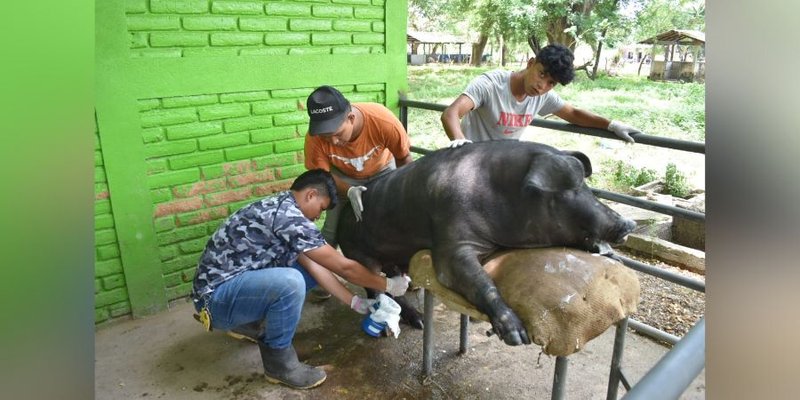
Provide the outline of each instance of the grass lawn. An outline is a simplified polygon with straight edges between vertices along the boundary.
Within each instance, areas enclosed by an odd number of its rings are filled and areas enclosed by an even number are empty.
[[[577,71],[575,80],[567,86],[557,86],[554,90],[564,99],[573,105],[596,113],[611,119],[617,119],[634,126],[651,135],[701,142],[705,141],[705,85],[696,83],[656,82],[647,80],[645,76],[623,75],[613,77],[602,76],[592,82],[583,71]],[[583,151],[589,156],[596,172],[590,179],[590,186],[620,190],[618,178],[620,165],[635,170],[654,170],[659,177],[664,177],[667,164],[674,163],[692,188],[705,189],[705,161],[703,155],[643,145],[625,145],[619,141],[530,127],[522,138],[551,145],[559,148]],[[407,95],[410,99],[447,105],[455,99],[475,76],[498,67],[479,67],[440,65],[408,66],[409,91]],[[408,131],[413,145],[430,149],[441,148],[449,142],[441,125],[439,112],[415,109],[410,109]],[[508,65],[509,71],[523,68],[518,64]]]

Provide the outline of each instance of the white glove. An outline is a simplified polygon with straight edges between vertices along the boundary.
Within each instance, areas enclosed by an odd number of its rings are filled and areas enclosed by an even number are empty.
[[[350,308],[360,314],[367,314],[370,312],[370,308],[379,301],[376,299],[371,299],[365,298],[358,296],[353,296],[351,301]]]
[[[361,213],[362,213],[364,209],[361,197],[362,192],[367,190],[367,188],[363,186],[353,186],[348,189],[347,194],[348,197],[357,221],[361,221],[362,219]]]
[[[451,141],[447,147],[450,148],[456,148],[468,143],[473,143],[471,140],[467,139],[456,139]]]
[[[393,296],[402,296],[407,290],[409,286],[411,279],[405,275],[397,276],[391,278],[387,278],[387,285],[386,292]]]
[[[630,133],[641,133],[639,129],[638,129],[615,120],[612,120],[607,128],[607,130],[612,132],[622,139],[629,143],[635,143],[634,139],[630,137]]]

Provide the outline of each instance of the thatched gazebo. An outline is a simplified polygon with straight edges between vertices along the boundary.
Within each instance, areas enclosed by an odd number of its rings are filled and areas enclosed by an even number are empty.
[[[687,30],[671,30],[639,42],[641,44],[653,44],[649,80],[679,80],[688,82],[695,81],[700,82],[704,81],[705,67],[704,57],[705,35],[703,31]],[[665,45],[664,61],[655,60],[656,45]],[[679,46],[689,46],[679,59],[675,61],[675,54]],[[687,59],[691,56],[691,60]]]
[[[425,32],[407,31],[407,39],[409,58],[409,62],[413,64],[421,64],[428,61],[464,63],[469,61],[469,54],[462,54],[462,45],[466,43],[468,39],[447,33],[437,32]],[[448,44],[457,46],[458,50],[456,53],[447,53],[447,46]],[[418,54],[420,45],[422,48],[422,54]]]

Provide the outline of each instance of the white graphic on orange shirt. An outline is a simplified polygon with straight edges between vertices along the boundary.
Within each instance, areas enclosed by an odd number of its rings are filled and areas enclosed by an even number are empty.
[[[368,152],[365,155],[353,158],[348,158],[344,157],[334,154],[330,154],[331,158],[339,160],[346,164],[352,165],[358,172],[363,171],[365,162],[371,158],[376,152],[380,150],[380,146],[375,146]]]

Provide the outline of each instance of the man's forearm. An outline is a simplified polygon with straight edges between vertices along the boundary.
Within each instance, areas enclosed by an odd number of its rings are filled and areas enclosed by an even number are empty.
[[[601,129],[605,129],[609,126],[610,120],[588,111],[576,108],[566,120],[571,123],[584,127]]]
[[[446,134],[450,140],[461,139],[465,139],[464,135],[460,128],[460,121],[456,113],[445,111],[442,115],[441,120],[444,130]]]

